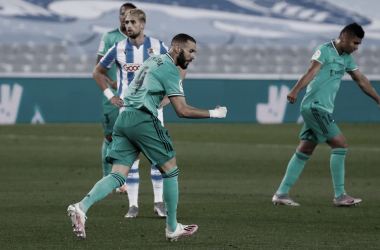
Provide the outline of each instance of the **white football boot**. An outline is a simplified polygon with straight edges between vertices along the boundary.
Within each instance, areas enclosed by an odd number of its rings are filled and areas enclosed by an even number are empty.
[[[166,229],[166,238],[171,242],[176,241],[180,238],[183,237],[190,236],[196,232],[198,228],[198,226],[196,225],[183,225],[180,223],[178,223],[177,226],[176,230],[173,232],[169,231],[171,230]]]
[[[73,230],[79,238],[84,239],[86,238],[85,227],[85,222],[87,218],[85,215],[85,213],[80,209],[79,204],[80,203],[75,203],[77,204],[70,205],[67,210],[68,212],[68,216],[70,216],[72,223]]]
[[[288,193],[284,194],[279,194],[276,192],[273,197],[272,200],[272,202],[276,205],[283,205],[296,206],[300,206],[300,204],[295,202],[290,198]]]
[[[346,207],[357,206],[361,204],[362,200],[359,198],[354,198],[350,196],[344,192],[343,194],[338,197],[334,198],[334,205],[338,207]]]

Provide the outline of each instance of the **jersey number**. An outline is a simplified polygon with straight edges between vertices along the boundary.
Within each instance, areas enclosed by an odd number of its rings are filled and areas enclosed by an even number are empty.
[[[134,92],[135,93],[132,93],[133,96],[136,95],[136,94],[143,84],[145,77],[149,69],[149,66],[148,68],[147,66],[142,69],[137,77],[135,82],[136,88]]]
[[[108,124],[110,123],[109,115],[108,114],[104,114],[105,118],[105,123]]]

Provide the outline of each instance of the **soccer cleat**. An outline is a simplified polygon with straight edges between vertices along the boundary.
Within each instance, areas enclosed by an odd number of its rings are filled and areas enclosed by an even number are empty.
[[[79,238],[84,239],[86,238],[85,227],[85,222],[87,218],[85,215],[85,214],[80,208],[78,203],[71,205],[67,208],[68,214],[71,218],[73,230]]]
[[[362,200],[359,198],[354,198],[345,193],[344,191],[343,194],[338,197],[334,198],[334,205],[338,207],[344,207],[357,206],[361,204]]]
[[[276,205],[283,205],[296,206],[300,206],[300,204],[295,202],[290,198],[288,193],[284,194],[280,194],[276,192],[273,197],[272,200],[272,202]]]
[[[157,216],[161,218],[166,218],[167,215],[165,206],[163,202],[156,202],[158,203],[154,203],[154,211]]]
[[[177,241],[179,238],[189,236],[193,234],[197,231],[198,227],[197,225],[183,225],[179,223],[178,222],[176,230],[174,232],[170,232],[167,228],[166,231],[166,237],[170,242]]]
[[[124,183],[124,185],[118,188],[116,188],[116,194],[127,194],[127,190],[126,183]]]
[[[134,206],[131,206],[129,209],[128,213],[125,216],[125,218],[136,218],[138,215],[138,209],[139,211],[138,207]]]

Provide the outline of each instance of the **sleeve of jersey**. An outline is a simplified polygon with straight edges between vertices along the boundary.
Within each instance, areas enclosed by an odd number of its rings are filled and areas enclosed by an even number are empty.
[[[169,73],[165,78],[163,82],[164,87],[166,91],[166,93],[168,97],[181,96],[185,96],[184,91],[182,85],[182,81],[179,72],[174,72],[174,70],[170,72]]]
[[[98,51],[98,55],[104,56],[108,50],[109,48],[109,44],[108,40],[107,33],[104,33],[101,39]]]
[[[115,62],[116,58],[116,49],[117,43],[115,43],[115,45],[110,48],[106,54],[100,61],[99,63],[105,68],[108,69],[110,69]]]
[[[349,55],[346,68],[346,72],[354,71],[358,69],[358,68],[353,59],[351,55]]]
[[[313,55],[311,59],[313,62],[313,60],[317,61],[323,65],[325,62],[328,55],[327,55],[328,53],[325,47],[324,46],[320,46],[316,48]]]
[[[168,52],[168,48],[161,40],[160,42],[160,54],[165,54]]]

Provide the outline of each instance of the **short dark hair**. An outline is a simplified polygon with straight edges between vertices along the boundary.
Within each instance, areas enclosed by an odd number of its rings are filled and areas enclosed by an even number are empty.
[[[343,28],[343,29],[340,34],[340,37],[344,34],[354,35],[355,36],[362,39],[364,38],[364,33],[365,33],[363,29],[360,25],[355,22],[353,23],[352,23]]]
[[[176,44],[183,44],[189,42],[187,41],[191,41],[195,43],[196,43],[195,39],[192,37],[186,34],[182,33],[180,33],[173,37],[172,41],[171,42],[171,46],[174,46]]]
[[[137,8],[134,4],[130,3],[125,3],[120,7],[119,12],[120,13],[122,8],[125,7],[129,7],[133,9]]]

